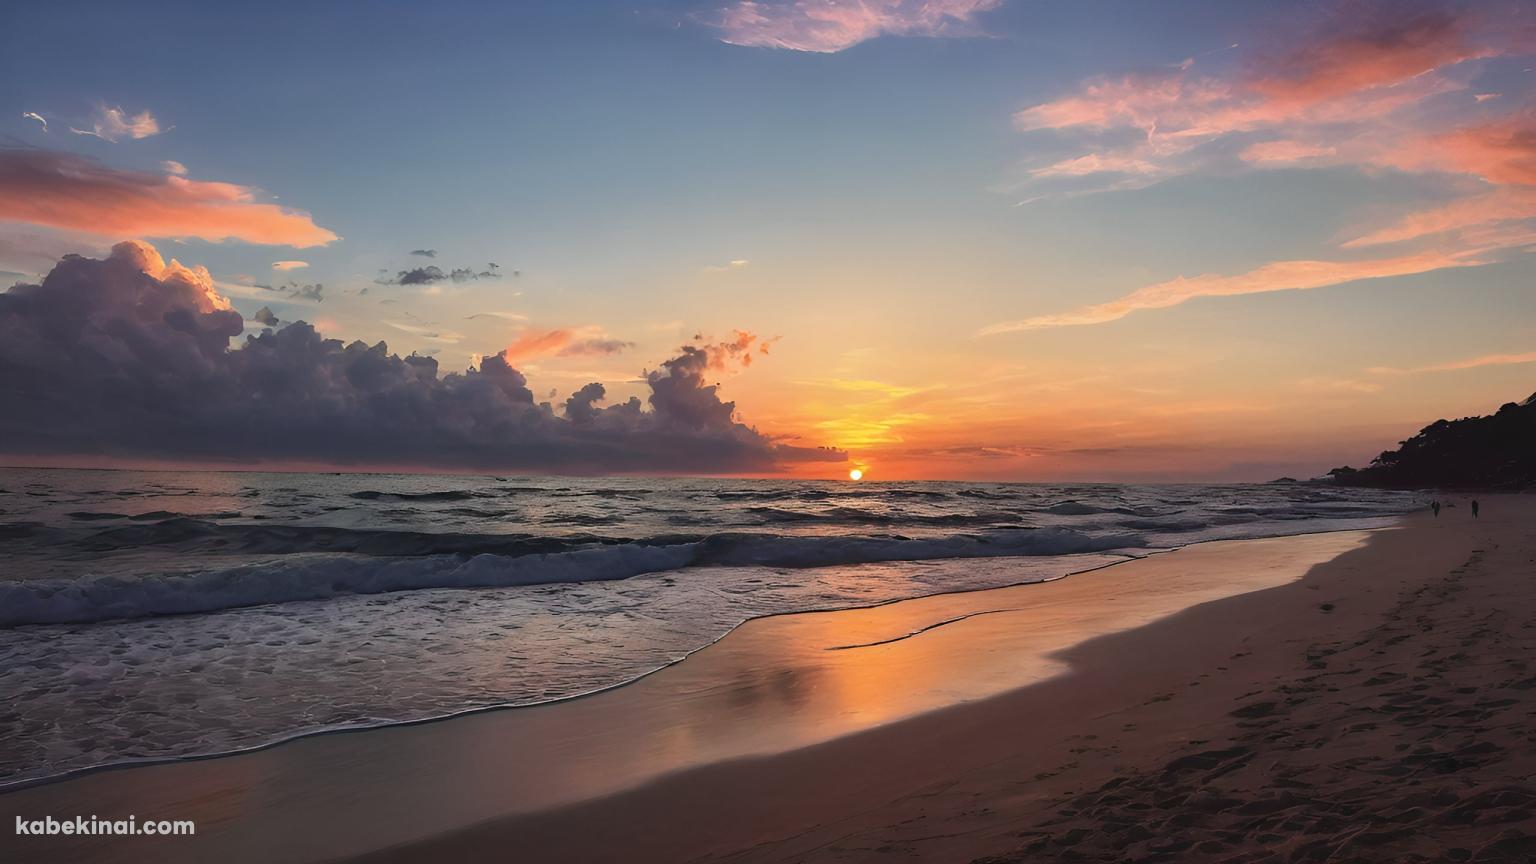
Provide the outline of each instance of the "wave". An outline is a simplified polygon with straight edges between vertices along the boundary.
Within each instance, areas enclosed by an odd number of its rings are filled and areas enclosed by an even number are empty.
[[[139,578],[109,576],[0,582],[0,627],[86,622],[204,612],[275,603],[325,599],[341,595],[447,588],[478,588],[620,580],[648,573],[702,566],[758,566],[800,568],[896,561],[1075,554],[1145,546],[1140,534],[1089,535],[1061,528],[1037,529],[1005,529],[985,534],[922,538],[864,536],[818,537],[731,533],[678,543],[651,541],[601,544],[549,553],[445,555],[380,560],[347,555],[308,555],[223,569]]]
[[[929,514],[905,512],[893,513],[876,512],[848,506],[830,506],[815,511],[789,510],[772,507],[756,506],[745,509],[766,524],[789,523],[899,525],[954,527],[995,525],[1020,522],[1024,519],[1020,514],[1009,511],[981,511],[977,512]]]
[[[1114,514],[1134,516],[1146,518],[1153,517],[1161,514],[1147,508],[1136,508],[1105,506],[1097,506],[1069,500],[1060,502],[1040,509],[1039,511],[1055,515],[1072,516],[1080,516],[1106,514]]]
[[[350,493],[349,497],[361,500],[439,501],[463,501],[486,496],[478,492],[461,490],[439,491],[414,493],[404,492],[384,492],[372,490],[364,490]]]

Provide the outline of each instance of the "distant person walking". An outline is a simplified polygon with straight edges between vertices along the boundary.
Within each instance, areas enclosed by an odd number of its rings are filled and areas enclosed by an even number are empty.
[[[1441,504],[1437,499],[1431,502],[1431,508],[1435,517],[1438,518],[1441,510]]]
[[[1480,507],[1479,502],[1475,499],[1473,499],[1470,505],[1472,514],[1474,519],[1478,518]]]

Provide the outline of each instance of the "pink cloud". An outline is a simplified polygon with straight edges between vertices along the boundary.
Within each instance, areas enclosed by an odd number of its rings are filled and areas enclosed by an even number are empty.
[[[1309,105],[1371,89],[1392,86],[1430,72],[1470,60],[1495,56],[1498,52],[1490,47],[1472,45],[1467,18],[1450,13],[1436,11],[1398,20],[1393,9],[1393,21],[1365,22],[1360,29],[1316,42],[1279,59],[1249,85],[1273,103]]]
[[[1336,147],[1290,140],[1275,140],[1255,143],[1244,149],[1240,155],[1243,160],[1252,163],[1293,163],[1336,156],[1338,152]]]
[[[1416,374],[1434,372],[1456,371],[1493,366],[1536,363],[1536,352],[1495,354],[1444,363],[1412,368],[1374,367],[1366,371],[1374,374],[1393,375]]]
[[[1167,308],[1201,297],[1221,297],[1291,290],[1304,290],[1327,287],[1363,280],[1415,274],[1456,267],[1475,266],[1483,262],[1467,255],[1431,252],[1394,258],[1350,261],[1302,260],[1273,262],[1244,273],[1231,276],[1208,274],[1192,277],[1181,277],[1147,286],[1118,299],[1065,312],[994,324],[983,329],[978,335],[993,335],[1003,333],[1105,323],[1123,318],[1135,311]]]
[[[498,354],[510,364],[546,356],[601,356],[615,354],[633,346],[633,343],[610,338],[599,326],[576,327],[541,331],[535,330],[523,334]]]
[[[1198,170],[1233,153],[1253,168],[1342,165],[1464,175],[1473,195],[1398,217],[1384,226],[1354,231],[1341,246],[1351,248],[1439,237],[1426,252],[1355,261],[1308,260],[1271,262],[1234,276],[1200,275],[1150,285],[1118,299],[1065,312],[997,323],[980,331],[987,334],[1108,322],[1138,310],[1167,308],[1194,298],[1304,289],[1488,263],[1496,252],[1536,244],[1536,149],[1536,120],[1525,114],[1489,120],[1479,99],[1462,100],[1459,115],[1436,96],[1468,90],[1477,68],[1463,64],[1531,49],[1518,34],[1507,38],[1473,14],[1436,12],[1399,19],[1389,17],[1363,21],[1296,49],[1220,74],[1197,72],[1194,60],[1168,70],[1089,79],[1074,92],[1016,113],[1015,126],[1026,132],[1047,131],[1086,150],[1029,170],[1029,182],[1079,180],[1090,192],[1132,188]]]
[[[1439,206],[1408,213],[1390,224],[1352,238],[1342,244],[1343,248],[1357,248],[1408,241],[1430,236],[1512,221],[1524,220],[1536,215],[1536,189],[1503,187],[1479,194],[1454,200]]]
[[[1466,87],[1452,69],[1467,62],[1499,55],[1499,49],[1473,42],[1467,18],[1432,12],[1405,20],[1369,21],[1299,48],[1222,74],[1200,72],[1193,60],[1167,70],[1090,79],[1069,95],[1017,112],[1014,124],[1022,131],[1048,130],[1090,137],[1090,151],[1030,172],[1037,178],[1086,175],[1094,164],[1104,165],[1103,172],[1172,176],[1200,167],[1187,157],[1202,145],[1231,136],[1263,137],[1242,150],[1242,158],[1253,164],[1281,164],[1342,153],[1341,145],[1437,95]],[[1091,138],[1122,130],[1140,130],[1142,136],[1127,146],[1122,136]]]
[[[157,119],[147,109],[136,114],[130,114],[119,107],[99,105],[93,118],[91,130],[84,130],[72,127],[70,131],[80,135],[87,135],[114,143],[122,138],[140,139],[160,134],[162,130]]]
[[[115,239],[138,237],[196,238],[213,241],[237,239],[253,243],[302,247],[320,246],[339,239],[336,234],[315,224],[308,214],[256,201],[254,189],[228,183],[192,180],[178,175],[114,169],[78,156],[41,150],[0,150],[0,219],[28,223]]]
[[[737,45],[826,53],[837,52],[882,35],[917,36],[968,35],[965,28],[977,14],[997,7],[1003,0],[741,0],[721,10],[715,24],[722,32],[722,41]]]

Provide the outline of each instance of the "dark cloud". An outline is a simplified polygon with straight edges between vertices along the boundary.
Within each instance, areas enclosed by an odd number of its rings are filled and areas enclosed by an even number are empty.
[[[536,401],[523,375],[501,354],[486,357],[477,368],[441,376],[435,358],[391,354],[386,345],[326,339],[305,321],[263,330],[232,350],[230,341],[244,332],[244,319],[215,290],[208,272],[165,263],[147,243],[120,243],[104,261],[69,255],[38,285],[22,284],[0,295],[0,387],[6,410],[0,413],[0,440],[5,454],[250,461],[277,460],[385,466],[564,472],[727,472],[768,470],[787,461],[844,459],[839,451],[784,446],[735,420],[735,404],[723,401],[705,375],[731,353],[720,346],[688,346],[644,378],[651,390],[648,407],[637,398],[607,406],[601,384],[587,384],[566,401],[564,415]]]
[[[377,283],[407,286],[418,285],[429,285],[447,281],[459,283],[484,279],[496,279],[502,276],[497,265],[491,262],[485,270],[477,271],[471,268],[456,268],[446,271],[434,265],[399,271],[394,278],[378,278]]]
[[[430,258],[435,258],[437,254],[436,249],[418,249],[412,251],[410,255]]]
[[[323,302],[323,298],[324,287],[323,283],[312,283],[314,284],[294,285],[290,286],[291,290],[290,297],[297,299],[304,299],[319,302]]]
[[[281,322],[268,306],[264,306],[257,311],[253,317],[254,320],[263,325],[269,327],[275,327]]]

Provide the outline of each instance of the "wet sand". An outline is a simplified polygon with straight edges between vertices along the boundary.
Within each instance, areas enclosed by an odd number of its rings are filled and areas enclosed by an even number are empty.
[[[752,622],[689,660],[627,687],[556,705],[483,713],[442,722],[314,738],[240,756],[106,772],[0,795],[0,817],[93,814],[198,820],[196,839],[12,838],[27,860],[300,861],[370,857],[375,860],[676,861],[927,860],[1117,860],[1157,853],[1156,843],[1184,843],[1175,860],[1267,860],[1232,856],[1277,849],[1283,861],[1305,842],[1329,841],[1377,820],[1308,803],[1345,785],[1307,772],[1351,772],[1356,797],[1380,798],[1372,782],[1396,792],[1430,792],[1424,770],[1450,775],[1459,788],[1419,806],[1429,820],[1465,803],[1469,789],[1503,781],[1505,830],[1520,830],[1522,778],[1494,774],[1522,769],[1531,707],[1514,651],[1531,646],[1531,612],[1532,507],[1513,498],[1489,501],[1484,521],[1411,519],[1407,529],[1205,544],[1052,583],[916,600],[865,610],[784,616]],[[1489,828],[1473,818],[1456,841],[1472,855]],[[1436,833],[1409,818],[1410,832],[1375,848]],[[1455,625],[1418,626],[1425,615],[1453,616]],[[1473,627],[1479,609],[1508,619]],[[1322,719],[1351,710],[1360,716],[1346,724]],[[1349,759],[1385,760],[1356,773]],[[1306,833],[1308,818],[1338,831]],[[1392,699],[1420,709],[1391,712]]]

